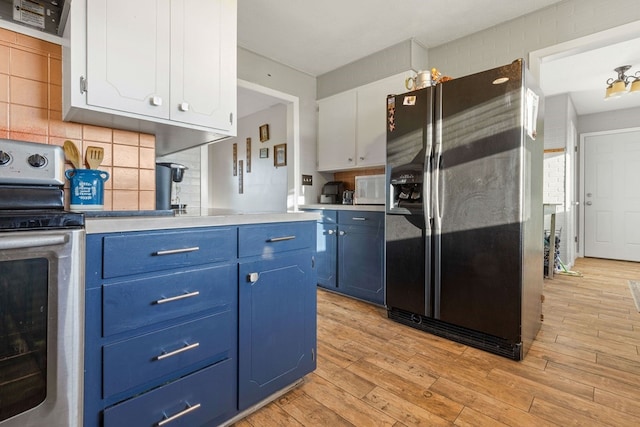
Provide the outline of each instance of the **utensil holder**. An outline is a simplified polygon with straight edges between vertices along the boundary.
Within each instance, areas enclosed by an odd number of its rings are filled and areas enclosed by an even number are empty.
[[[70,210],[77,211],[103,210],[104,206],[104,184],[109,178],[109,172],[93,169],[71,169],[64,172],[66,177],[70,182],[71,195],[70,200]]]

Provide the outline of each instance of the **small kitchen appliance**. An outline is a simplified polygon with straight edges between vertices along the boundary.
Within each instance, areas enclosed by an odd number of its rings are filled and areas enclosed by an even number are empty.
[[[345,190],[344,192],[343,190],[342,203],[342,204],[347,205],[352,205],[353,203],[354,191],[352,190]]]
[[[320,203],[325,204],[342,204],[342,197],[344,190],[344,183],[341,181],[331,181],[324,184],[320,200]]]
[[[356,176],[355,179],[355,190],[353,196],[353,204],[362,205],[385,205],[385,174],[380,174],[378,175]]]
[[[180,203],[179,194],[179,187],[177,184],[183,181],[185,171],[187,167],[181,164],[169,162],[158,162],[156,165],[156,209],[161,210],[167,210],[171,209],[178,210],[186,210],[186,205]],[[173,191],[174,185],[172,184],[176,182],[175,191]],[[171,202],[175,199],[175,203]]]
[[[64,211],[64,156],[62,148],[58,146],[0,139],[0,344],[0,376],[3,380],[0,385],[0,427],[77,426],[83,425],[82,386],[83,382],[84,262],[84,217],[82,213]]]

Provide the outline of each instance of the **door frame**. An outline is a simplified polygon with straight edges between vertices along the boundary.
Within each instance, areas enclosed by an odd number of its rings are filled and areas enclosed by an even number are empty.
[[[237,83],[238,87],[248,89],[260,94],[266,95],[279,100],[286,106],[287,140],[293,142],[289,147],[288,157],[291,160],[290,165],[291,169],[287,170],[287,211],[298,211],[298,206],[304,203],[304,195],[301,194],[302,190],[301,162],[300,155],[301,148],[300,135],[300,101],[298,96],[293,95],[270,88],[262,85],[238,78]],[[201,207],[209,207],[209,163],[208,156],[209,143],[201,146],[200,158],[201,160],[201,184],[200,189]]]
[[[577,198],[579,205],[579,231],[578,238],[579,244],[577,249],[578,251],[576,255],[579,257],[584,257],[585,251],[585,211],[584,198],[585,176],[585,146],[587,142],[586,139],[593,136],[612,135],[623,133],[636,132],[640,132],[640,127],[634,127],[630,128],[593,132],[580,134],[579,160],[580,166],[579,189],[577,196]]]

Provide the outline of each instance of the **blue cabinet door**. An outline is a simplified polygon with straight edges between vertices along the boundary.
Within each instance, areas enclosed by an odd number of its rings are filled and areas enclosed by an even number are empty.
[[[339,225],[338,260],[338,287],[341,292],[359,298],[379,304],[383,304],[384,300],[384,254],[384,232],[382,227],[377,227],[353,225]]]
[[[294,252],[271,254],[246,260],[239,265],[239,361],[239,410],[243,410],[294,382],[315,369],[316,325],[316,276],[313,264],[313,250],[306,249]]]
[[[337,282],[337,227],[335,224],[323,223],[317,223],[317,244],[316,248],[317,252],[316,258],[318,285],[328,289],[336,290]]]

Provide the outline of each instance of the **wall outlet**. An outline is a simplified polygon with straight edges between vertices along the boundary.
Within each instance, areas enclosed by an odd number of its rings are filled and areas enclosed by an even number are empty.
[[[312,175],[304,175],[303,173],[302,178],[302,185],[312,185]]]

